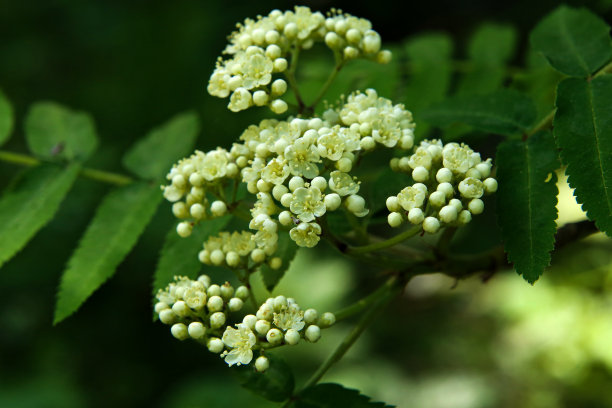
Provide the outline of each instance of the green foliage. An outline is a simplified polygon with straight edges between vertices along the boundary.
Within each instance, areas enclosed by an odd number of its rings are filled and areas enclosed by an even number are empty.
[[[586,9],[576,9],[565,6],[560,6],[540,22],[531,33],[531,44],[537,50],[542,52],[552,66],[561,72],[570,76],[581,77],[587,77],[593,73],[612,57],[612,43],[609,35],[610,27],[601,19]]]
[[[391,408],[393,407],[382,402],[374,402],[368,397],[362,394],[357,390],[345,388],[338,384],[334,383],[322,383],[309,388],[300,393],[296,401],[292,403],[291,408],[334,408],[339,407],[364,408]]]
[[[468,46],[468,71],[460,79],[456,93],[463,94],[485,93],[495,91],[501,86],[507,71],[507,63],[515,54],[517,32],[513,27],[488,23],[481,26],[473,35]]]
[[[14,123],[14,115],[13,108],[8,99],[0,89],[0,145],[7,141],[13,129]]]
[[[40,166],[27,170],[14,189],[4,194],[0,201],[0,266],[16,254],[43,227],[51,220],[57,211],[60,204],[72,186],[80,170],[80,165],[72,164],[65,168],[49,164]]]
[[[404,103],[414,114],[415,120],[419,120],[421,110],[436,102],[442,100],[450,88],[452,72],[451,58],[453,51],[453,43],[448,35],[440,33],[433,33],[414,37],[405,44],[405,51],[407,55],[410,70],[404,92]],[[415,129],[417,138],[426,133],[429,128],[425,123]]]
[[[123,163],[126,168],[143,179],[157,180],[164,176],[178,159],[189,155],[192,151],[200,128],[198,116],[193,112],[187,112],[177,115],[161,126],[150,131],[147,136],[139,140],[124,156]]]
[[[284,231],[279,231],[278,236],[278,243],[277,256],[282,259],[282,266],[277,269],[272,269],[268,264],[263,264],[260,268],[263,281],[268,291],[272,291],[286,272],[297,252],[298,248],[294,241],[290,238],[288,233]]]
[[[560,167],[552,135],[548,132],[541,132],[529,138],[527,142],[509,141],[499,146],[497,154],[497,176],[499,184],[498,197],[498,220],[502,233],[502,237],[509,260],[514,263],[516,271],[530,283],[534,283],[550,263],[550,253],[553,249],[556,229],[555,221],[557,217],[557,191],[555,170]]]
[[[591,80],[569,78],[559,83],[556,102],[557,110],[554,120],[554,133],[557,144],[561,149],[562,162],[568,166],[566,172],[569,176],[569,183],[573,187],[577,198],[590,219],[594,220],[600,230],[612,236],[612,76],[601,76]]]
[[[261,373],[257,372],[252,366],[244,366],[236,368],[235,373],[241,385],[254,393],[271,401],[280,402],[287,400],[292,394],[295,384],[294,376],[290,368],[284,360],[269,352],[266,356],[269,360],[270,366],[265,372]]]
[[[89,297],[96,290],[109,278],[114,274],[116,268],[131,250],[154,214],[161,199],[157,186],[141,183],[136,183],[118,189],[107,195],[98,208],[96,213],[75,251],[68,262],[68,266],[62,276],[55,313],[54,324],[58,323],[76,311]]]
[[[451,97],[444,101],[436,104],[425,110],[422,117],[430,123],[439,126],[446,126],[456,123],[462,123],[470,125],[478,130],[510,136],[526,132],[534,122],[536,118],[536,110],[532,100],[523,94],[513,90],[508,89],[480,95],[459,95]]]
[[[161,250],[154,276],[153,294],[166,287],[173,279],[174,275],[180,275],[195,278],[202,267],[202,263],[198,260],[198,254],[202,249],[202,244],[209,236],[214,235],[221,231],[228,223],[231,219],[230,215],[214,219],[202,221],[193,228],[190,238],[181,238],[176,231],[176,226],[169,231],[166,236],[163,247]]]
[[[44,159],[64,159],[71,160],[76,159],[82,161],[86,160],[97,148],[98,141],[93,120],[88,113],[73,111],[54,102],[38,102],[31,107],[25,120],[26,139],[30,149],[34,154]]]

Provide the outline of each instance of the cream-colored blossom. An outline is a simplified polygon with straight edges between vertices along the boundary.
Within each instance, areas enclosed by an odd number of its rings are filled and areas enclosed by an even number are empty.
[[[226,351],[221,355],[229,366],[235,365],[249,364],[253,357],[252,347],[256,344],[256,337],[250,328],[243,324],[237,324],[235,328],[228,326],[223,333],[222,340],[225,345],[231,349],[231,351]]]
[[[306,187],[299,187],[293,193],[293,198],[290,205],[290,209],[301,221],[306,222],[313,221],[316,217],[320,217],[326,212],[326,207],[323,200],[323,196],[321,192],[318,188],[314,187],[304,188]]]
[[[360,186],[349,174],[339,171],[334,171],[330,173],[329,186],[330,188],[341,196],[345,196],[355,194],[359,191]]]
[[[312,247],[316,246],[320,239],[321,227],[316,223],[302,222],[295,227],[290,230],[290,235],[291,239],[295,241],[298,246],[305,247]]]
[[[290,304],[290,305],[282,307],[279,312],[273,314],[273,323],[279,328],[284,331],[291,329],[299,331],[303,329],[305,325],[304,319],[304,312],[300,310],[299,306],[296,304]]]

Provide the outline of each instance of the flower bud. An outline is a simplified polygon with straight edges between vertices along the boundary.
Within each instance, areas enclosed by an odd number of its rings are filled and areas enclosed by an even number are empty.
[[[279,257],[274,257],[269,261],[269,265],[271,269],[276,270],[280,268],[282,266],[283,262],[281,258]]]
[[[188,338],[189,337],[188,330],[186,325],[182,323],[177,323],[171,326],[171,334],[176,338],[179,340],[184,340]]]
[[[164,309],[166,310],[162,310],[159,314],[159,320],[163,323],[168,325],[172,324],[176,322],[177,316],[172,310],[173,309]]]
[[[319,319],[318,324],[320,327],[324,328],[332,326],[335,323],[336,319],[334,314],[329,312],[324,312]]]
[[[285,185],[279,184],[273,187],[272,191],[272,195],[276,200],[280,201],[282,196],[287,193],[288,193],[288,189]]]
[[[313,343],[318,341],[320,339],[321,335],[321,331],[319,327],[315,325],[312,325],[308,326],[305,332],[305,337],[308,341]]]
[[[154,309],[157,314],[158,312],[158,314],[163,310],[169,309],[169,305],[167,303],[163,302],[157,302],[155,305]]]
[[[288,226],[293,225],[293,219],[292,214],[288,211],[285,210],[280,213],[278,217],[279,222],[284,226]]]
[[[271,345],[275,345],[280,344],[283,338],[283,334],[282,333],[279,329],[273,328],[268,331],[266,335],[266,339]]]
[[[225,260],[225,255],[221,249],[215,249],[210,255],[210,259],[212,264],[218,266],[223,264]]]
[[[305,310],[303,319],[306,324],[312,324],[316,322],[318,315],[317,311],[312,308]]]
[[[304,187],[305,182],[303,178],[298,176],[293,176],[289,181],[288,185],[290,190],[294,191],[298,188]]]
[[[223,299],[219,296],[212,296],[208,299],[207,306],[207,307],[210,312],[217,312],[222,310],[224,305]]]
[[[468,208],[471,213],[475,215],[481,214],[484,210],[484,202],[477,198],[476,199],[472,199],[468,204]]]
[[[391,227],[395,228],[401,225],[403,221],[403,219],[402,215],[398,212],[391,212],[388,216],[388,223]]]
[[[276,79],[271,85],[272,95],[275,96],[279,96],[284,94],[287,90],[287,83],[285,80],[281,79]]]
[[[252,314],[247,314],[249,315],[244,316],[242,323],[246,325],[249,329],[254,330],[257,320],[258,320],[256,316]]]
[[[338,194],[334,193],[330,193],[332,194],[326,194],[324,198],[324,203],[327,211],[333,211],[337,209],[341,204],[342,202],[341,198]]]
[[[226,319],[226,315],[222,312],[214,312],[210,317],[210,327],[213,329],[219,328],[225,325]]]
[[[206,332],[206,327],[200,322],[193,322],[189,324],[188,329],[188,333],[191,338],[198,339],[204,337],[204,336]]]
[[[233,312],[236,312],[242,309],[244,303],[242,299],[236,297],[229,299],[228,306],[229,310]]]
[[[268,95],[265,91],[261,90],[260,90],[253,92],[253,103],[257,106],[262,106],[266,105],[269,99]]]
[[[288,329],[284,337],[286,343],[290,345],[296,345],[299,341],[301,337],[298,331],[294,329]]]
[[[322,192],[327,188],[327,181],[324,177],[318,176],[314,178],[313,178],[310,184],[312,187],[316,187],[317,188]]]
[[[429,173],[427,169],[425,167],[421,166],[417,166],[412,172],[412,178],[417,182],[423,182],[427,181],[429,177]]]
[[[256,263],[260,263],[264,261],[265,261],[266,256],[265,252],[261,249],[259,248],[255,248],[251,253],[251,259]]]
[[[430,217],[425,218],[423,222],[423,230],[426,232],[431,233],[435,233],[439,230],[440,226],[440,223],[438,219],[430,216]]]
[[[287,307],[287,300],[285,296],[280,295],[275,298],[274,297],[273,306],[275,312],[280,312],[282,308]]]
[[[235,296],[238,298],[242,299],[243,301],[249,297],[249,289],[245,286],[240,286],[236,289]]]
[[[442,207],[439,212],[439,217],[441,221],[448,224],[454,222],[457,218],[458,215],[457,210],[453,205],[447,205],[443,207]]]
[[[401,207],[400,208],[399,202],[397,196],[389,196],[386,201],[386,205],[387,209],[391,212],[395,212],[400,211]]]
[[[226,214],[227,210],[227,208],[226,204],[222,201],[216,200],[218,201],[214,201],[211,205],[211,211],[212,215],[216,217],[220,217]]]
[[[271,322],[267,320],[262,319],[257,321],[255,324],[255,331],[259,334],[263,336],[265,336],[271,328]]]
[[[185,238],[190,236],[191,235],[193,226],[189,222],[185,221],[180,223],[177,226],[177,233],[180,237]]]
[[[498,184],[495,178],[488,178],[483,181],[485,192],[485,193],[490,194],[496,192],[498,188]]]
[[[172,311],[177,315],[181,317],[185,317],[189,315],[190,315],[191,312],[189,307],[187,306],[185,302],[181,300],[174,303],[172,307]]]
[[[287,103],[284,101],[280,99],[275,99],[275,100],[271,102],[270,107],[271,111],[276,114],[281,114],[287,111],[288,107]]]
[[[268,358],[264,356],[261,356],[256,359],[255,363],[255,367],[256,371],[261,372],[262,372],[266,371],[269,367],[270,363]]]
[[[221,353],[224,349],[224,344],[222,340],[218,338],[214,337],[212,339],[211,337],[207,343],[207,347],[209,351],[217,354]]]
[[[205,215],[205,209],[203,205],[199,203],[195,203],[190,207],[189,212],[192,217],[197,220],[202,219]]]
[[[216,284],[212,284],[211,286],[210,284],[207,290],[207,294],[209,297],[212,296],[219,296],[221,295],[221,291],[220,286]]]
[[[423,212],[421,208],[412,208],[408,213],[408,220],[413,224],[418,224],[422,223],[425,217]]]

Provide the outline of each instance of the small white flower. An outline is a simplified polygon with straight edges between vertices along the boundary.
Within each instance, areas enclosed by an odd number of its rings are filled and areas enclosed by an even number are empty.
[[[232,349],[231,351],[225,351],[221,356],[225,358],[226,363],[230,366],[234,365],[249,364],[253,357],[252,347],[256,344],[256,337],[250,328],[243,324],[237,324],[235,329],[232,327],[227,327],[223,334],[222,339],[223,343],[228,347]]]
[[[297,305],[291,304],[293,305],[285,306],[281,307],[280,312],[274,314],[273,321],[276,326],[284,331],[291,329],[297,330],[298,331],[302,330],[305,325],[304,319],[304,312],[300,310]]]

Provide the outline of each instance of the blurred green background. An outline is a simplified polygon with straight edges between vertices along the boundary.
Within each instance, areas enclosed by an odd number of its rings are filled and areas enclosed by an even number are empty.
[[[477,277],[456,285],[440,274],[413,280],[402,298],[393,304],[325,380],[336,381],[399,407],[448,408],[489,407],[612,407],[612,260],[610,239],[596,236],[563,249],[553,258],[553,266],[533,288],[510,271],[496,275],[484,285]],[[108,187],[80,178],[55,218],[21,253],[0,270],[0,407],[266,407],[268,403],[240,388],[223,362],[194,343],[176,341],[165,326],[151,321],[150,299],[152,275],[163,237],[172,224],[168,205],[162,205],[136,248],[121,265],[115,277],[94,294],[78,313],[55,327],[51,326],[57,283],[72,250]],[[226,102],[209,96],[204,86],[235,23],[276,8],[287,9],[294,4],[280,1],[30,1],[0,0],[0,86],[12,101],[20,120],[34,100],[53,100],[94,115],[102,145],[87,165],[121,172],[120,159],[126,148],[150,129],[181,110],[196,109],[204,125],[197,147],[203,150],[231,143],[247,125],[268,114],[255,109],[235,115],[225,108]],[[323,12],[334,6],[371,21],[385,43],[401,51],[403,40],[422,32],[441,31],[450,34],[455,44],[454,58],[463,60],[470,35],[484,20],[507,24],[517,28],[517,49],[511,63],[521,67],[527,55],[527,32],[558,3],[553,1],[442,1],[412,3],[409,12],[396,10],[392,2],[301,2]],[[349,263],[324,250],[320,254],[302,250],[278,289],[309,306],[331,310],[346,305],[379,279],[377,270]],[[342,325],[326,333],[318,346],[304,344],[285,353],[300,380],[307,376],[351,327]],[[565,186],[561,202],[563,221],[582,218]],[[567,2],[585,5],[611,22],[612,1]],[[21,169],[0,162],[0,188],[4,188]],[[21,125],[4,149],[26,152]]]

